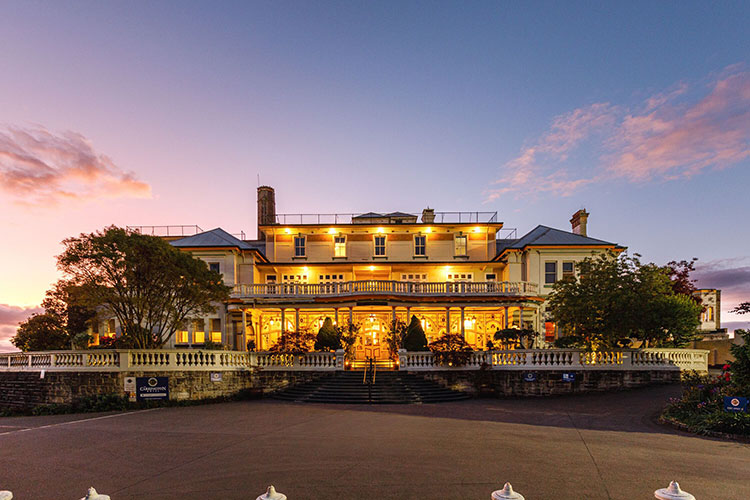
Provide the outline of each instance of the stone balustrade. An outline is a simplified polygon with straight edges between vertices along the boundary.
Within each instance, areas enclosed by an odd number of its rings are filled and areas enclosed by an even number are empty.
[[[151,350],[102,350],[13,353],[0,354],[0,371],[202,371],[232,371],[256,368],[264,370],[289,371],[335,371],[344,369],[344,352],[314,352],[299,354],[287,354],[268,352],[253,352],[197,350],[155,349]],[[484,366],[497,370],[671,370],[708,372],[708,351],[691,349],[606,350],[591,352],[574,349],[532,349],[517,350],[474,351],[464,366],[439,366],[431,352],[414,352],[400,351],[398,356],[399,368],[406,371],[455,370],[477,370]]]

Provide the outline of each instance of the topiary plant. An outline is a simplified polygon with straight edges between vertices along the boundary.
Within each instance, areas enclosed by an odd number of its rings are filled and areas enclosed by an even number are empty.
[[[403,348],[408,351],[427,351],[427,339],[419,319],[414,315],[413,315],[406,331],[403,341]]]
[[[316,337],[314,348],[317,351],[332,351],[343,348],[342,347],[340,336],[333,324],[332,320],[328,317],[326,317],[323,324],[319,330]]]

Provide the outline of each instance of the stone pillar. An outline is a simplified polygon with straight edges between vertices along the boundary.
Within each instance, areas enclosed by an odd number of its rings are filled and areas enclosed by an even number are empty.
[[[507,329],[509,328],[509,317],[508,319],[509,312],[509,308],[508,306],[504,306],[504,328]]]
[[[446,312],[445,316],[446,324],[446,334],[450,334],[450,307],[446,307]]]
[[[280,330],[282,336],[286,328],[285,319],[285,310],[282,306],[281,311],[281,325]]]
[[[406,307],[406,324],[410,324],[409,323],[411,320],[411,307]]]
[[[465,317],[465,307],[461,305],[460,310],[460,329],[461,335],[465,340],[465,323],[464,325]]]
[[[336,326],[339,326],[338,321],[338,308],[334,308],[334,322]]]

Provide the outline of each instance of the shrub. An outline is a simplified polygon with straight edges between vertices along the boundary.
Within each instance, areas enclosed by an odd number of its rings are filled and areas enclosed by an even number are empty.
[[[268,350],[272,352],[287,354],[303,354],[310,351],[315,341],[315,335],[306,330],[301,330],[297,331],[284,331],[281,335],[276,343]]]
[[[446,334],[430,344],[430,349],[433,353],[437,364],[445,366],[464,366],[469,360],[474,351],[472,347],[466,342],[462,335],[455,334]]]
[[[413,315],[404,335],[403,342],[403,348],[409,351],[427,351],[427,339],[426,337],[420,321],[415,315]]]
[[[317,334],[314,346],[315,351],[333,351],[342,348],[340,336],[335,328],[331,319],[326,317],[323,324]]]
[[[736,385],[746,393],[750,393],[750,330],[743,330],[739,329],[735,331],[735,335],[740,335],[744,341],[744,345],[732,345],[730,349],[735,360],[730,363],[732,376]]]

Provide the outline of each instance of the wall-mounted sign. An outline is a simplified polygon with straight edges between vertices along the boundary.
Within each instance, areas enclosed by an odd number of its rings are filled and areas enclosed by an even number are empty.
[[[136,401],[136,377],[124,377],[124,393],[128,396],[130,402]]]
[[[148,400],[165,400],[169,399],[169,388],[168,377],[136,377],[136,390],[137,400],[141,401]]]
[[[210,375],[210,381],[213,382],[221,382],[223,379],[223,373],[221,372],[211,372]]]
[[[723,397],[724,405],[724,410],[731,412],[747,412],[748,406],[748,398],[744,397],[733,397]]]
[[[563,373],[562,376],[562,380],[565,382],[574,382],[575,380],[575,373]]]
[[[535,382],[537,379],[537,373],[528,372],[524,374],[523,379],[526,382]]]

